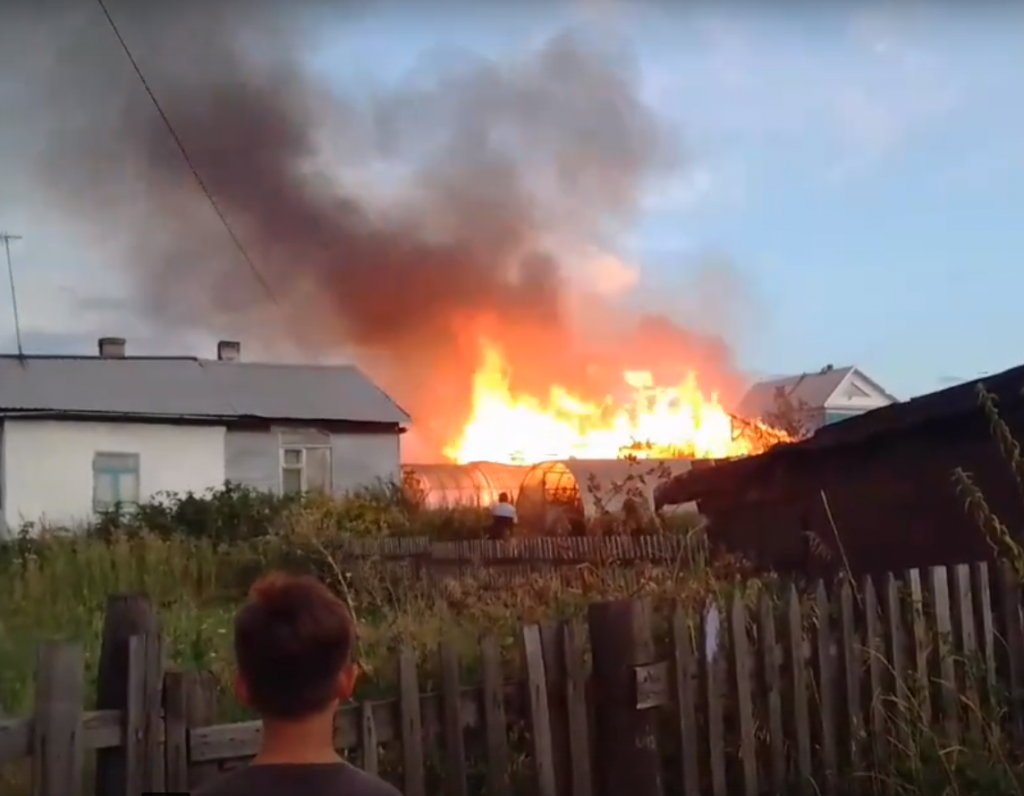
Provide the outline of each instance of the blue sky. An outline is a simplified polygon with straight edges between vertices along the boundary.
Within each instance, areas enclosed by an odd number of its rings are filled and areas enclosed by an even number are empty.
[[[676,124],[689,160],[685,180],[647,203],[621,250],[643,268],[637,303],[665,304],[669,286],[691,286],[699,253],[712,253],[723,263],[723,290],[736,297],[718,324],[734,343],[742,365],[752,373],[779,374],[853,363],[902,398],[1024,362],[1018,305],[1024,292],[1024,24],[1024,3],[954,4],[919,2],[785,4],[669,3],[639,7],[608,3],[553,7],[538,3],[492,4],[471,14],[463,3],[414,14],[408,4],[385,5],[342,27],[325,25],[310,57],[316,69],[334,82],[390,81],[412,70],[418,58],[436,47],[457,46],[496,56],[514,53],[581,19],[616,31],[639,56],[645,97]],[[27,236],[15,249],[33,331],[74,337],[74,321],[53,297],[73,298],[77,285],[95,285],[104,267],[80,249],[62,288],[54,287],[52,258],[74,244],[58,221],[12,203],[0,188],[0,223]],[[663,307],[686,321],[685,301]],[[9,311],[0,311],[0,329],[10,328]]]

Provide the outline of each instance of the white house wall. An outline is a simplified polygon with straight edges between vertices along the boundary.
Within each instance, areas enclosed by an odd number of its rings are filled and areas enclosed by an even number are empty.
[[[72,525],[92,517],[93,483],[93,457],[98,452],[137,453],[140,458],[140,499],[145,500],[161,492],[203,491],[222,485],[225,479],[225,431],[224,427],[159,425],[155,424],[9,420],[4,423],[3,448],[4,471],[3,514],[9,529],[16,529],[26,522],[42,522],[55,525]]]
[[[332,462],[332,478],[334,493],[339,494],[364,486],[372,486],[381,481],[400,483],[400,436],[396,433],[331,434]],[[264,491],[279,493],[281,488],[280,436],[277,430],[257,431],[229,430],[226,435],[224,456],[226,477],[230,481]]]

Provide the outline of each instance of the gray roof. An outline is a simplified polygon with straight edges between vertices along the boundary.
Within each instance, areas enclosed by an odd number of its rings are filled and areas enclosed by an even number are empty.
[[[409,415],[354,366],[288,365],[181,358],[17,357],[0,355],[0,414],[56,413],[211,419],[254,418],[273,420],[341,421],[398,424],[409,423]]]
[[[821,409],[850,372],[854,371],[853,366],[825,370],[815,373],[792,376],[754,383],[741,402],[738,411],[741,416],[750,418],[761,417],[775,409],[777,391],[781,388],[794,404],[804,404],[811,409]]]

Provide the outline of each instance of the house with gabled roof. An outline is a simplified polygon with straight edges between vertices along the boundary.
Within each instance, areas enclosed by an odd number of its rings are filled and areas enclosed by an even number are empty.
[[[738,407],[737,414],[744,418],[770,420],[782,411],[795,414],[801,426],[808,432],[899,401],[859,369],[851,366],[837,368],[830,365],[817,372],[766,380],[755,383],[746,394]]]
[[[124,338],[102,338],[97,356],[0,356],[0,529],[16,530],[28,522],[72,526],[114,506],[143,502],[161,493],[202,492],[231,482],[275,493],[321,490],[337,494],[380,482],[400,482],[400,439],[411,419],[407,413],[355,366],[273,364],[243,361],[239,342],[221,341],[215,358],[127,356]]]

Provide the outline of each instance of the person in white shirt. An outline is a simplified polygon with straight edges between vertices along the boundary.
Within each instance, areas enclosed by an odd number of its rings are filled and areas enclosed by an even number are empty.
[[[493,539],[501,539],[510,536],[517,521],[517,513],[515,508],[511,503],[507,493],[503,492],[498,495],[498,501],[491,506],[492,521],[489,536]]]

